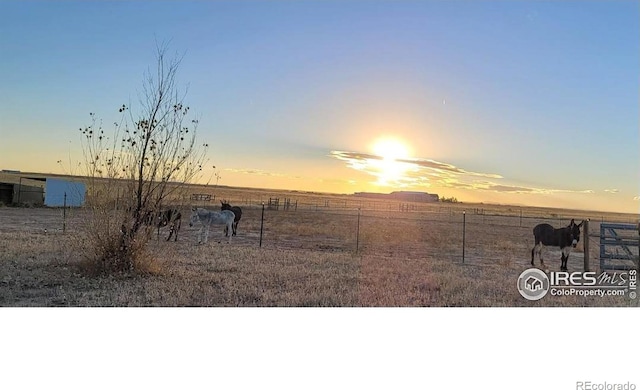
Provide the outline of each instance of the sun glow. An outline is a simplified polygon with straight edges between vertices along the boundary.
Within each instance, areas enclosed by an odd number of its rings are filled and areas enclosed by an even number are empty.
[[[390,160],[405,159],[409,157],[410,153],[408,148],[405,143],[397,139],[393,138],[381,138],[376,140],[372,147],[373,151],[376,155],[381,157],[386,160]]]
[[[387,186],[402,186],[400,183],[406,182],[406,173],[411,170],[412,165],[405,160],[410,157],[410,153],[409,149],[404,142],[395,138],[380,138],[374,142],[372,149],[375,155],[381,158],[370,162],[376,168],[378,180],[375,184]]]

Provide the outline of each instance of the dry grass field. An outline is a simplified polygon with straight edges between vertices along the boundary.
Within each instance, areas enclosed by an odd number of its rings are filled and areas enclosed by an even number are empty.
[[[537,302],[526,301],[515,288],[518,275],[529,266],[531,248],[533,244],[532,226],[542,221],[548,221],[559,228],[569,220],[545,218],[570,216],[577,219],[589,217],[589,213],[535,209],[526,209],[522,218],[507,207],[491,206],[478,213],[469,205],[432,205],[410,212],[398,213],[396,203],[362,209],[350,208],[354,198],[294,193],[287,195],[300,200],[297,211],[265,210],[262,243],[259,247],[262,209],[258,204],[270,196],[257,190],[228,190],[217,195],[241,206],[244,211],[237,235],[229,245],[222,238],[222,228],[212,229],[208,244],[196,245],[197,228],[188,226],[189,207],[184,206],[182,227],[178,242],[164,242],[167,229],[149,243],[152,256],[158,262],[154,273],[145,275],[91,276],[83,272],[79,229],[87,210],[68,210],[66,232],[62,232],[62,209],[0,207],[0,306],[118,306],[288,306],[392,307],[451,306],[475,307],[554,306],[638,306],[638,301],[623,297],[556,297],[548,295]],[[598,219],[632,221],[635,216],[592,214],[591,232],[596,232]],[[583,255],[581,244],[570,256],[569,271],[582,271]],[[559,270],[559,249],[546,248],[548,268]],[[591,265],[597,270],[597,244],[591,243]],[[463,227],[465,236],[465,258],[462,262],[462,241]],[[217,200],[209,205],[212,210],[220,208]],[[469,210],[462,225],[462,209]]]

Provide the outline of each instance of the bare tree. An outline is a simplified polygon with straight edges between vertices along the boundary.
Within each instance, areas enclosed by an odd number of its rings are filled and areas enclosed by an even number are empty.
[[[113,264],[105,269],[136,270],[136,256],[149,236],[148,229],[142,229],[149,223],[149,216],[157,215],[163,205],[201,172],[206,159],[207,144],[196,144],[197,119],[189,119],[190,109],[184,102],[186,92],[180,93],[176,85],[176,76],[181,60],[178,56],[167,60],[166,47],[158,47],[156,70],[146,74],[139,100],[140,107],[136,111],[123,104],[119,109],[120,121],[115,123],[111,136],[105,132],[95,113],[90,113],[92,124],[80,130],[83,136],[83,150],[89,184],[89,200],[96,222],[90,229],[100,230],[99,237],[93,237],[98,246],[108,248],[107,253],[96,253],[95,258],[105,264]]]

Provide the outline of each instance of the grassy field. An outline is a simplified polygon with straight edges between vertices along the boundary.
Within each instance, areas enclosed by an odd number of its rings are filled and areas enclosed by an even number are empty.
[[[265,210],[262,243],[259,247],[262,209],[253,202],[240,203],[240,199],[268,199],[269,193],[230,190],[218,198],[235,199],[245,208],[238,235],[227,245],[220,229],[212,229],[208,244],[196,245],[197,228],[187,226],[188,207],[183,209],[184,219],[177,243],[153,239],[149,245],[158,270],[150,275],[108,276],[90,276],[82,272],[83,253],[78,252],[79,231],[87,210],[68,210],[66,232],[62,232],[62,209],[0,207],[0,305],[5,306],[321,306],[359,307],[364,306],[436,306],[493,307],[500,306],[638,306],[638,301],[623,297],[555,297],[549,295],[536,302],[524,300],[516,289],[517,276],[528,267],[533,243],[532,227],[541,221],[549,221],[557,227],[567,224],[565,220],[546,219],[541,209],[525,210],[523,219],[500,206],[466,214],[463,226],[461,209],[472,210],[469,205],[430,205],[431,209],[402,213],[393,211],[397,203],[359,211],[346,207],[325,207],[328,195],[306,194],[300,204],[320,204],[321,208],[300,208],[296,211]],[[583,255],[581,244],[570,256],[569,271],[582,271]],[[545,255],[549,269],[559,270],[559,250],[548,248]],[[547,218],[569,215],[570,211],[547,211]],[[330,204],[345,205],[348,199],[330,198]],[[591,265],[597,266],[597,248],[591,250]],[[462,262],[462,230],[465,234],[465,258]],[[632,221],[634,215],[606,217]],[[589,216],[574,211],[576,219]],[[593,221],[592,232],[597,232],[597,221]],[[291,197],[304,197],[294,192]]]

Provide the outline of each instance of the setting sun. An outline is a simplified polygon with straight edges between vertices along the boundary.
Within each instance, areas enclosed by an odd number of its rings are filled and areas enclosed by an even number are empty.
[[[381,138],[376,140],[372,147],[373,151],[376,155],[381,157],[385,160],[391,160],[404,159],[409,157],[410,153],[408,148],[404,142],[395,138]]]
[[[378,179],[376,183],[378,185],[402,187],[407,180],[406,173],[412,168],[411,164],[401,160],[406,159],[410,157],[410,153],[409,149],[403,141],[395,138],[380,138],[374,142],[372,147],[373,153],[381,159],[370,162],[377,171],[376,175]]]

